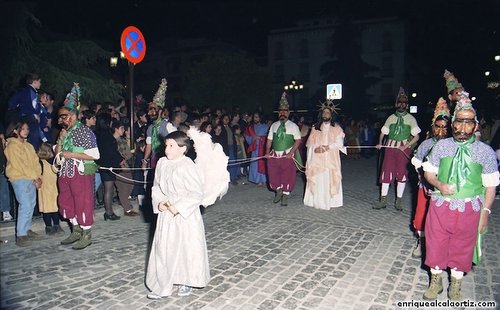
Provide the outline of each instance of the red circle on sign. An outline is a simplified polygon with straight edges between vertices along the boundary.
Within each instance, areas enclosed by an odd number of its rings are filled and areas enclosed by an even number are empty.
[[[120,42],[122,51],[127,59],[131,62],[135,64],[140,63],[144,59],[146,51],[146,43],[143,35],[141,31],[137,27],[133,26],[128,26],[122,31]]]

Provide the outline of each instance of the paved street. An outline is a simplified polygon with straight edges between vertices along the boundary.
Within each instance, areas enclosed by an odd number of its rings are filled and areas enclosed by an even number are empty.
[[[97,210],[93,233],[93,244],[82,252],[58,244],[61,238],[49,236],[27,249],[15,246],[13,224],[1,224],[1,239],[9,242],[0,244],[1,272],[1,309],[397,309],[396,301],[422,300],[422,295],[428,284],[428,276],[420,260],[411,257],[415,239],[410,229],[410,221],[412,201],[411,188],[407,188],[404,212],[398,212],[391,206],[384,210],[372,210],[371,205],[378,197],[375,159],[352,161],[343,159],[344,207],[324,212],[302,205],[303,182],[299,183],[286,208],[272,204],[273,192],[250,185],[232,186],[228,194],[214,206],[207,209],[204,215],[212,279],[208,287],[194,291],[191,296],[183,298],[174,296],[156,302],[146,299],[147,290],[144,283],[150,225],[139,218],[126,218],[113,222],[103,221],[103,209]],[[462,290],[466,299],[477,301],[496,301],[500,305],[500,207],[497,199],[490,220],[490,231],[485,240],[485,253],[482,263],[464,278]],[[44,228],[43,221],[37,217],[33,230],[42,233]],[[438,300],[446,301],[446,292],[442,292]],[[123,213],[119,206],[114,207],[118,214]],[[393,202],[392,189],[388,201]],[[443,279],[446,288],[449,280]]]

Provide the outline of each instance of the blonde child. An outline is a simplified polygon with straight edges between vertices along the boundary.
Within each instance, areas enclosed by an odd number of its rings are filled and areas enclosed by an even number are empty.
[[[146,285],[151,292],[147,298],[156,300],[173,295],[174,285],[179,285],[177,296],[187,296],[191,294],[193,287],[205,287],[210,280],[208,257],[204,227],[199,206],[202,204],[203,194],[203,181],[193,161],[185,156],[190,147],[189,137],[183,131],[175,131],[166,136],[165,151],[166,157],[160,159],[157,164],[152,190],[152,201],[154,213],[158,214],[156,229],[147,268]]]
[[[39,212],[43,214],[43,219],[46,225],[45,229],[46,235],[55,235],[59,236],[64,235],[64,232],[60,226],[60,216],[58,212],[58,208],[57,199],[58,195],[57,182],[57,173],[53,170],[51,164],[48,162],[53,159],[54,155],[51,145],[45,142],[40,145],[37,154],[40,160],[40,164],[42,169],[42,176],[41,174],[42,185],[38,190],[38,200]]]
[[[42,185],[41,177],[41,168],[34,148],[27,140],[29,133],[29,127],[27,122],[21,121],[11,125],[7,131],[8,135],[7,144],[5,150],[5,155],[7,160],[6,171],[6,175],[11,183],[17,200],[19,204],[16,229],[16,245],[23,247],[31,245],[33,240],[42,240],[41,236],[31,230],[33,213],[36,203],[36,189]]]

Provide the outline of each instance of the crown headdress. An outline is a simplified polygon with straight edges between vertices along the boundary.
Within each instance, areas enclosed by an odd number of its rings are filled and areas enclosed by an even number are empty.
[[[332,113],[338,114],[338,111],[342,109],[338,106],[341,104],[335,104],[332,99],[328,99],[324,102],[321,102],[320,100],[319,110],[322,111],[325,109],[330,109]]]

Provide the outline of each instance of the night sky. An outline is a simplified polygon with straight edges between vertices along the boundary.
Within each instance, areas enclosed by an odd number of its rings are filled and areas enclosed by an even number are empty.
[[[166,37],[203,37],[224,40],[238,45],[260,56],[266,52],[267,35],[271,29],[293,26],[298,19],[342,15],[357,18],[369,18],[403,13],[406,6],[394,5],[394,3],[409,1],[305,1],[245,1],[237,0],[215,1],[193,1],[189,0],[163,1],[129,0],[117,1],[100,1],[48,0],[38,7],[36,15],[53,31],[86,36],[93,39],[114,40],[118,42],[121,31],[128,25],[134,25],[140,28],[149,42]]]
[[[130,24],[139,27],[145,36],[148,46],[154,46],[155,41],[164,38],[205,38],[232,43],[259,58],[265,57],[267,50],[267,36],[270,30],[293,26],[297,20],[319,17],[348,17],[354,19],[363,19],[396,16],[408,22],[407,43],[409,79],[412,83],[432,83],[440,92],[443,88],[442,73],[446,67],[454,72],[462,83],[471,89],[485,88],[484,71],[495,65],[494,72],[498,71],[498,63],[494,64],[493,55],[500,55],[500,0],[432,0],[386,0],[275,1],[246,1],[236,0],[202,1],[180,0],[153,1],[139,0],[103,1],[48,0],[39,2],[35,14],[50,31],[101,42],[109,50],[119,50],[119,40],[122,30]]]
[[[297,19],[332,16],[347,16],[353,18],[372,18],[388,16],[398,16],[420,23],[424,22],[437,23],[436,28],[424,34],[426,36],[441,36],[445,45],[449,35],[441,31],[453,24],[456,31],[465,32],[464,39],[486,28],[499,28],[500,0],[455,0],[451,1],[433,0],[410,1],[406,0],[370,0],[290,1],[224,0],[215,1],[169,0],[160,1],[154,0],[91,1],[59,0],[47,0],[39,3],[36,14],[44,24],[55,32],[72,33],[100,39],[119,39],[120,32],[128,25],[137,25],[149,40],[155,40],[164,37],[205,37],[225,40],[250,46],[256,46],[261,50],[267,42],[267,35],[270,29],[293,26]]]

